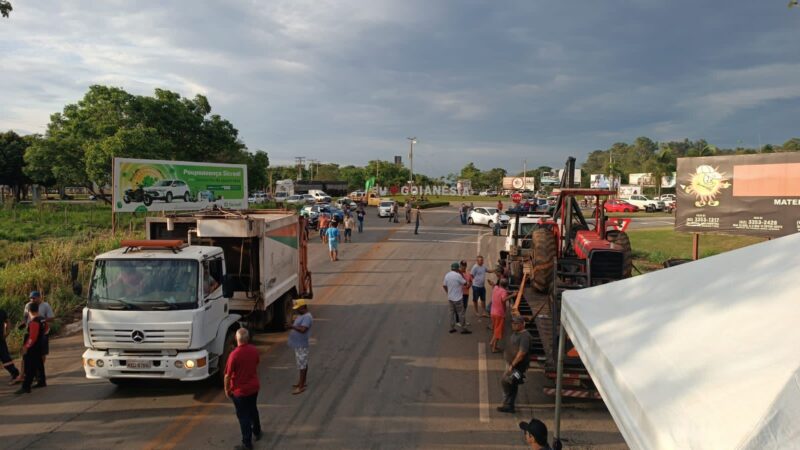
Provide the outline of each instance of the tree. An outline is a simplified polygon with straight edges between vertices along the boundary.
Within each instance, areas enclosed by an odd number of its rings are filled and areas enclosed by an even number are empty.
[[[32,141],[32,138],[24,137],[12,131],[9,131],[4,133],[0,133],[0,185],[10,186],[16,201],[21,200],[24,185],[30,184],[31,180],[23,173],[24,161],[24,153]]]
[[[459,178],[469,180],[471,183],[472,188],[480,188],[481,186],[480,180],[481,172],[475,165],[471,162],[464,166],[461,170]]]
[[[62,112],[53,114],[44,137],[32,144],[25,154],[26,174],[39,184],[51,179],[61,186],[84,186],[94,193],[96,184],[102,194],[103,187],[110,184],[111,165],[114,157],[124,157],[229,163],[249,163],[249,155],[244,144],[238,139],[238,132],[231,123],[217,115],[210,115],[211,107],[206,97],[198,95],[192,99],[182,98],[178,93],[156,88],[154,97],[132,95],[120,88],[93,85],[79,102],[65,106]]]
[[[505,169],[499,168],[494,168],[482,173],[480,179],[482,187],[487,188],[498,189],[502,187],[503,177],[505,177],[507,173]]]
[[[247,155],[247,166],[248,188],[252,191],[266,191],[269,183],[268,177],[269,161],[269,157],[267,153],[261,150],[258,150],[254,153]]]
[[[800,138],[792,138],[788,140],[781,146],[781,147],[783,151],[791,151],[793,152],[800,151]]]
[[[10,13],[13,9],[13,8],[11,4],[8,0],[0,0],[0,15],[2,15],[2,17],[8,18]]]

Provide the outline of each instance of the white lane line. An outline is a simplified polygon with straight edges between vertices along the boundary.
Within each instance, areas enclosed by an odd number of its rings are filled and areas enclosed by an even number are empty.
[[[489,234],[490,233],[486,232],[479,235],[477,243],[477,251],[476,255],[481,255],[481,243],[483,238]]]
[[[481,341],[478,345],[479,386],[479,421],[482,423],[490,423],[489,404],[488,379],[488,370],[486,354],[486,344]]]
[[[403,241],[408,242],[431,243],[453,243],[468,244],[472,244],[476,242],[472,241],[448,240],[437,240],[415,239],[391,238],[387,241]]]

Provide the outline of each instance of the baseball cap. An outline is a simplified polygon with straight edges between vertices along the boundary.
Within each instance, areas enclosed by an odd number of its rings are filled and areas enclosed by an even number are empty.
[[[456,270],[460,268],[459,262],[453,262],[450,267],[451,267],[451,270]]]
[[[36,291],[31,291],[29,298],[37,298],[41,297],[41,296],[40,292],[35,290]]]
[[[535,418],[528,422],[519,422],[519,428],[532,436],[538,445],[547,446],[547,435],[548,433],[546,425],[541,421]]]
[[[303,299],[297,299],[299,300],[295,300],[294,303],[293,309],[296,310],[300,309],[302,307],[307,306],[307,302]]]

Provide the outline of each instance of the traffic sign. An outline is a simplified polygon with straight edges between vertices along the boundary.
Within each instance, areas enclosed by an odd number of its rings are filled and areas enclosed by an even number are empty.
[[[520,203],[522,201],[522,197],[521,193],[516,192],[511,195],[511,198],[512,202],[516,203]]]

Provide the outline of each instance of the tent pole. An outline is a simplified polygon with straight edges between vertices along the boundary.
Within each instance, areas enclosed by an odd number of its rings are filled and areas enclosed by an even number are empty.
[[[559,337],[557,363],[556,393],[555,406],[555,411],[554,438],[556,441],[560,440],[560,422],[561,416],[562,394],[563,361],[565,350],[565,330],[562,322],[559,328]]]

